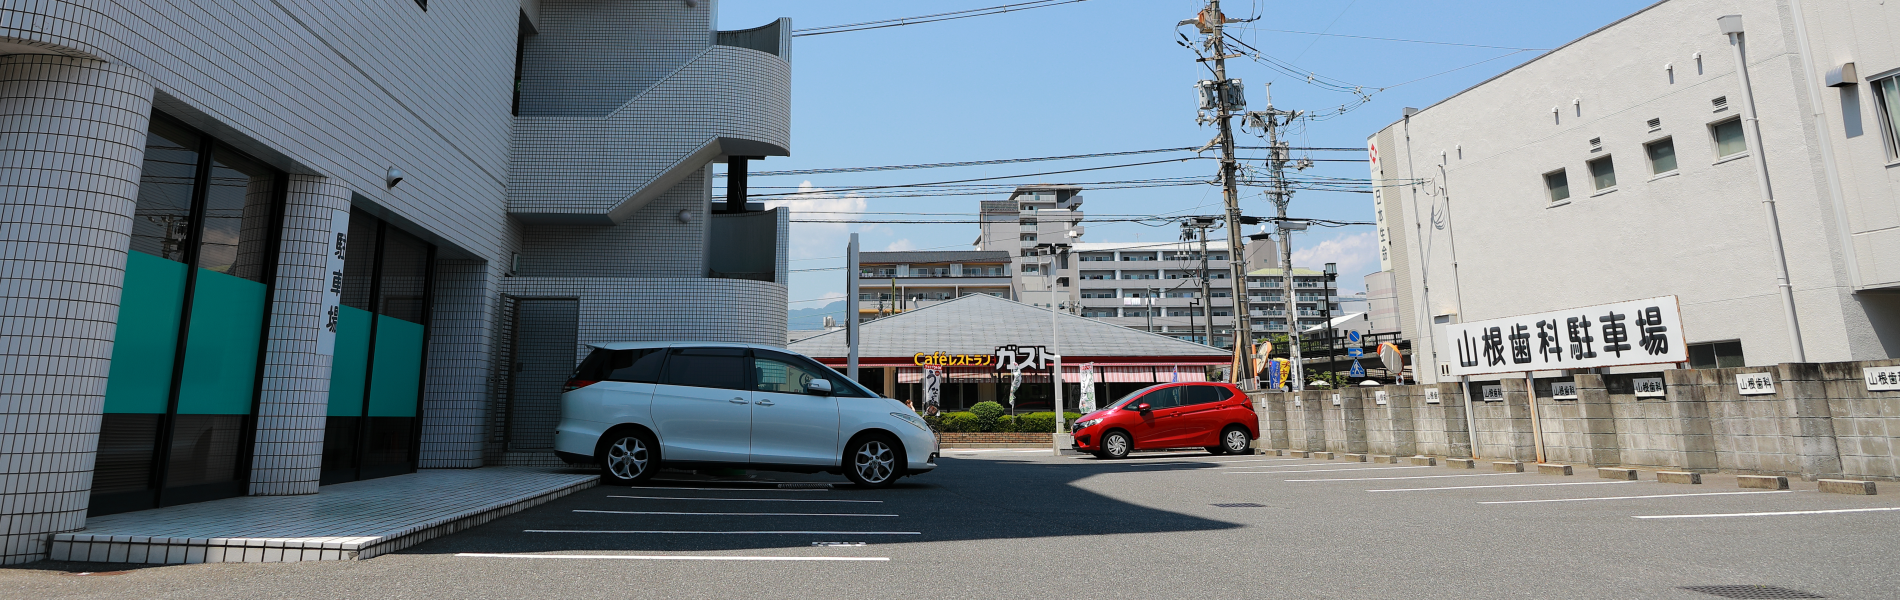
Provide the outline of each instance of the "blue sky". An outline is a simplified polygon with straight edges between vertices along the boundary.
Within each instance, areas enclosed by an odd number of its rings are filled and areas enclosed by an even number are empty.
[[[1179,44],[1175,22],[1193,17],[1203,0],[1090,0],[1078,3],[987,17],[795,39],[793,54],[793,156],[754,163],[754,171],[933,163],[1202,146],[1216,129],[1195,124],[1194,83],[1209,73]],[[1294,146],[1363,148],[1368,135],[1398,119],[1404,106],[1424,107],[1539,55],[1530,49],[1554,48],[1651,4],[1653,0],[1470,0],[1427,2],[1400,0],[1334,0],[1323,2],[1226,0],[1229,18],[1264,17],[1237,27],[1241,39],[1270,56],[1328,78],[1380,91],[1369,102],[1343,115],[1295,128]],[[798,29],[994,6],[1018,0],[719,0],[721,29],[747,29],[787,15]],[[860,232],[865,249],[967,249],[978,233],[975,224],[800,224],[792,225],[793,270],[840,268],[847,232]],[[753,178],[753,193],[944,181],[1117,165],[1185,155],[1174,154],[954,168]],[[1095,215],[1213,214],[1220,211],[1218,187],[1197,186],[1085,191],[1085,213]],[[1378,270],[1376,239],[1369,226],[1316,230],[1294,237],[1297,266],[1339,262],[1343,290],[1362,290],[1364,275]],[[1275,108],[1325,111],[1353,101],[1352,95],[1324,89],[1242,57],[1229,61],[1229,75],[1244,80],[1250,110],[1264,109],[1269,82]],[[794,218],[851,218],[857,212],[975,213],[977,203],[1004,195],[912,198],[857,198],[837,193],[791,202]],[[1013,183],[1063,183],[1212,175],[1217,163],[1202,160],[1005,181]],[[1370,195],[1308,191],[1294,195],[1291,216],[1370,222]],[[844,270],[818,270],[792,274],[791,309],[819,307],[844,290]],[[1086,242],[1174,240],[1179,230],[1131,223],[1087,223]],[[1320,162],[1306,174],[1366,178],[1368,166],[1361,162]],[[1273,207],[1258,190],[1243,189],[1242,212],[1268,216]],[[1488,48],[1308,35],[1287,30],[1502,47]],[[1317,152],[1312,158],[1364,159],[1364,152]],[[1240,145],[1265,145],[1251,134],[1239,134]],[[864,219],[903,219],[895,215],[865,215]],[[1178,29],[1199,41],[1191,26]]]

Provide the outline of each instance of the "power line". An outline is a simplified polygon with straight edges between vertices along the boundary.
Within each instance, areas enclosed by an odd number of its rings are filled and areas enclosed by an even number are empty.
[[[783,176],[856,172],[868,172],[976,166],[1083,159],[1174,152],[1193,151],[1198,149],[1185,147],[1056,156],[931,163],[864,167],[851,167],[774,171],[760,171],[748,173],[749,177]],[[1298,151],[1338,151],[1365,152],[1366,148],[1302,147],[1289,148]],[[1263,147],[1237,147],[1241,149],[1266,149]],[[725,173],[716,173],[714,177],[724,177]]]
[[[1029,2],[1025,2],[982,8],[901,18],[794,30],[793,37],[824,35],[878,29],[994,15],[1083,2],[1088,0],[1037,0]]]
[[[827,193],[845,193],[866,190],[906,188],[943,184],[998,180],[1113,169],[1153,165],[1201,159],[1202,157],[1189,157],[1178,159],[1171,159],[1138,163],[1047,172],[988,177],[915,184],[905,184],[834,189],[826,190]],[[790,192],[770,194],[748,194],[748,198],[807,195],[814,192]]]
[[[1522,48],[1464,43],[1380,37],[1318,32],[1256,28],[1252,28],[1257,31],[1284,33],[1330,37],[1337,37],[1383,41],[1464,47],[1509,50],[1530,51],[1546,51],[1551,49],[1545,48]]]

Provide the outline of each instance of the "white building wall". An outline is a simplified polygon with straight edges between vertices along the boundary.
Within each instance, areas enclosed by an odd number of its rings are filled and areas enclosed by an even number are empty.
[[[1709,125],[1738,116],[1741,96],[1733,54],[1714,20],[1739,11],[1747,22],[1750,69],[1809,361],[1884,359],[1900,348],[1891,338],[1892,302],[1855,294],[1811,116],[1813,110],[1791,25],[1789,0],[1669,0],[1391,125],[1377,135],[1383,178],[1416,177],[1416,185],[1387,189],[1381,207],[1388,222],[1402,210],[1410,217],[1387,227],[1402,307],[1467,321],[1661,295],[1680,295],[1688,337],[1693,342],[1741,339],[1749,365],[1791,360],[1753,161],[1745,157],[1717,158]],[[1429,349],[1440,343],[1409,314],[1400,323],[1415,346],[1425,382],[1437,371]],[[1666,136],[1673,138],[1680,169],[1652,178],[1643,145]],[[1613,156],[1618,185],[1600,192],[1593,189],[1586,160]],[[1554,205],[1545,195],[1542,174],[1566,168],[1572,197]],[[1874,2],[1845,2],[1861,12],[1855,19],[1893,19],[1900,11]],[[1866,202],[1891,207],[1892,188],[1860,192]],[[1809,27],[1847,26],[1838,15],[1821,14]],[[1885,157],[1862,153],[1841,159],[1884,165]],[[1406,245],[1398,229],[1426,234]],[[1728,97],[1729,109],[1717,111],[1712,99]],[[1428,270],[1430,306],[1425,303]]]

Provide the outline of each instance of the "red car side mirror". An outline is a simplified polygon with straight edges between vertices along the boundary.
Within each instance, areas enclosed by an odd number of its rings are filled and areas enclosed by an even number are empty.
[[[1151,410],[1151,405],[1147,403],[1141,403],[1136,405],[1136,410],[1143,412],[1147,412]]]

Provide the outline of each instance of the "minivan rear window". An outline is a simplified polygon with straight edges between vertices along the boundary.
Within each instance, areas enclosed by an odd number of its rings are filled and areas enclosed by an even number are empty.
[[[653,348],[649,349],[619,350],[595,349],[578,367],[574,379],[590,381],[609,381],[643,383],[655,383],[659,381],[666,354],[666,348]]]
[[[672,350],[665,366],[661,384],[723,389],[749,390],[746,362],[746,350],[742,348],[677,348]]]

